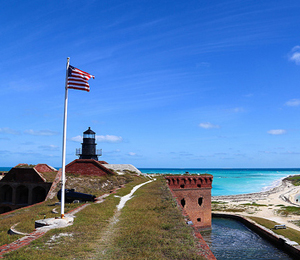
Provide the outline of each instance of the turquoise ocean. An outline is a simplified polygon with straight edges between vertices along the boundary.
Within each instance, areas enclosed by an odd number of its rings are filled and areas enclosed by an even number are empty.
[[[275,169],[276,168],[268,169],[253,169],[255,168],[247,169],[210,169],[182,168],[178,169],[172,168],[138,168],[143,173],[154,174],[152,173],[165,174],[185,174],[187,171],[191,174],[203,174],[205,173],[213,175],[212,192],[212,196],[241,194],[264,191],[274,187],[279,184],[281,179],[291,175],[300,175],[300,168],[290,169],[292,168],[286,169],[281,168]]]
[[[203,174],[205,173],[213,175],[212,194],[213,196],[242,194],[256,192],[264,191],[274,187],[279,184],[280,180],[288,176],[293,175],[300,175],[300,168],[296,168],[294,169],[290,168],[286,169],[281,168],[263,169],[236,169],[238,168],[230,169],[220,169],[188,168],[138,168],[142,173],[153,174],[185,174],[187,171],[191,174]],[[8,171],[13,167],[0,167],[0,171]]]

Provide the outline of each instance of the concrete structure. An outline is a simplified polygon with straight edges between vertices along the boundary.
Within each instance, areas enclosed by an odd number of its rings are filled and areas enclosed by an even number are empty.
[[[211,175],[178,175],[174,176],[166,176],[165,178],[171,191],[173,195],[177,200],[178,204],[183,208],[195,227],[203,229],[211,228],[211,192],[213,176]]]
[[[139,175],[143,175],[147,176],[147,174],[144,174],[134,166],[130,164],[107,164],[107,163],[102,166],[105,166],[107,168],[112,170],[116,172],[120,175],[127,173],[125,172],[130,172],[135,173]]]
[[[66,165],[65,169],[66,173],[83,175],[98,176],[110,175],[114,174],[110,169],[106,168],[103,164],[98,161],[91,159],[77,159]]]
[[[23,164],[13,168],[0,180],[0,214],[6,212],[19,208],[40,202],[44,201],[52,185],[52,182],[55,177],[57,173],[54,168],[50,167],[46,165],[41,165],[40,164],[38,168],[46,170],[47,169],[52,170],[47,172],[47,178],[45,172],[43,174],[37,171],[36,166],[30,166]]]

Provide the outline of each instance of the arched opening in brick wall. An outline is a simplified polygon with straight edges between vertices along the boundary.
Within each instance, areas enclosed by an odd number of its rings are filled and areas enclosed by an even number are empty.
[[[46,192],[44,188],[39,186],[37,187],[35,187],[32,191],[32,202],[33,204],[44,201],[46,196]]]
[[[13,190],[11,186],[6,184],[1,187],[1,191],[0,198],[1,202],[6,202],[11,203],[12,201],[12,196]]]
[[[197,218],[197,222],[201,222],[201,218]]]
[[[21,185],[17,187],[16,192],[16,204],[28,204],[28,194],[29,192],[27,187],[23,185]]]
[[[203,202],[203,197],[199,197],[198,200],[198,205],[201,206],[202,206]]]
[[[184,207],[186,204],[186,202],[184,198],[180,201],[182,207]]]

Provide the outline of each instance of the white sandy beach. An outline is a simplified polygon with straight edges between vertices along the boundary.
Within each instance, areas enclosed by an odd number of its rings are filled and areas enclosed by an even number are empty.
[[[300,231],[300,227],[294,224],[293,225],[293,221],[300,220],[300,216],[292,215],[286,216],[288,217],[278,215],[275,211],[282,207],[278,205],[291,206],[299,206],[300,208],[300,203],[296,202],[295,196],[300,192],[300,186],[296,186],[292,185],[289,181],[283,180],[278,186],[267,191],[255,193],[245,194],[226,196],[213,196],[211,201],[227,202],[225,205],[231,208],[238,208],[241,204],[250,203],[263,204],[268,206],[250,206],[243,212],[232,213],[234,214],[244,216],[252,216],[259,217],[271,220],[276,222],[279,224],[285,224],[286,226]]]

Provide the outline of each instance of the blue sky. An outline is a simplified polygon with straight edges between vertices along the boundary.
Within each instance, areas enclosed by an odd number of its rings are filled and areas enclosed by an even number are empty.
[[[197,167],[201,168],[238,167],[300,167],[300,4],[299,0],[267,1],[193,1],[164,0],[140,1],[13,1],[1,1],[0,32],[1,40],[0,81],[1,87],[0,166],[13,166],[19,163],[46,163],[56,167],[61,165],[65,70],[67,56],[71,65],[95,75],[90,81],[91,92],[69,90],[67,141],[67,164],[75,159],[75,149],[81,147],[81,134],[90,126],[97,134],[97,149],[103,149],[103,155],[100,159],[112,163],[131,163],[138,167]]]

